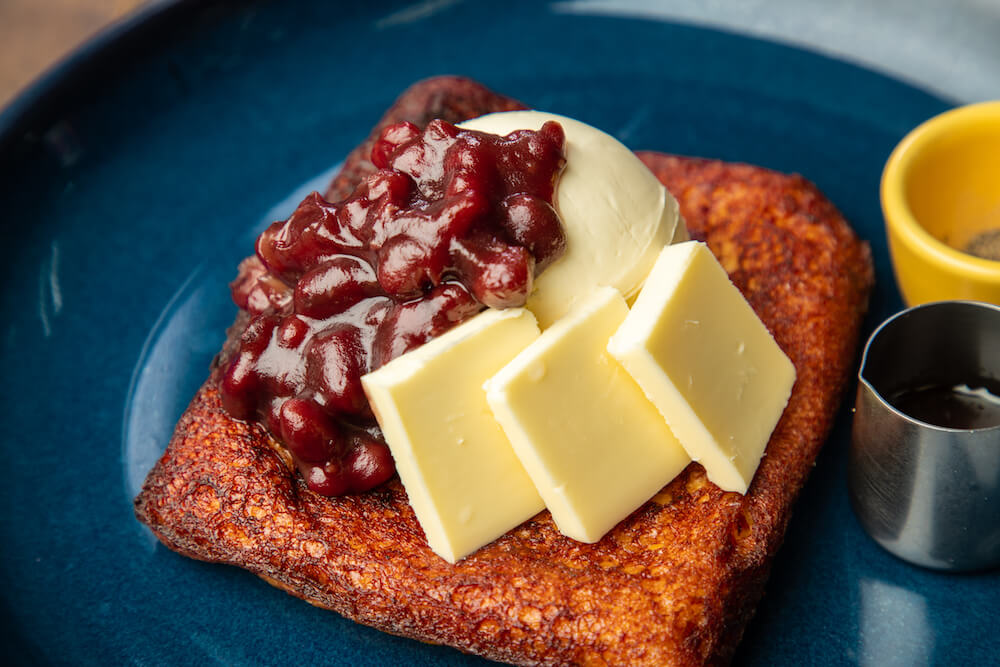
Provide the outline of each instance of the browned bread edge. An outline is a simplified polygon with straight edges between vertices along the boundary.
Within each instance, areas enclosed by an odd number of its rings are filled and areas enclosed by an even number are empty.
[[[748,494],[724,493],[707,481],[700,465],[694,464],[596,544],[580,544],[559,534],[546,511],[454,566],[431,553],[398,481],[363,495],[328,499],[311,493],[286,464],[261,427],[232,420],[220,408],[213,372],[182,417],[166,451],[149,475],[135,503],[137,516],[169,547],[191,557],[241,566],[299,597],[385,631],[451,646],[498,660],[522,664],[698,665],[728,663],[763,590],[770,564],[782,540],[793,503],[829,431],[853,363],[859,329],[873,278],[870,254],[829,201],[804,179],[751,166],[641,152],[640,157],[677,197],[693,237],[705,240],[796,366],[799,378]],[[466,80],[446,77],[413,86],[379,124],[405,116],[421,125],[448,108],[453,121],[519,105]],[[330,189],[339,194],[370,168],[356,151]]]

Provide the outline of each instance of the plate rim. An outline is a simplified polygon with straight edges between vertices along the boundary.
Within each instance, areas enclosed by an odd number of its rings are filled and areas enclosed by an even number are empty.
[[[38,129],[47,130],[45,114],[54,114],[85,101],[88,96],[100,96],[109,79],[114,79],[129,68],[127,55],[151,53],[162,49],[165,41],[178,36],[178,30],[194,17],[204,17],[213,11],[224,9],[216,18],[221,19],[259,3],[229,0],[151,0],[143,8],[119,21],[81,45],[20,93],[8,107],[0,111],[0,172],[9,160],[16,163],[18,152],[25,150],[36,150],[40,133],[28,135]],[[872,71],[869,67],[824,54],[818,54],[824,58],[838,61],[863,70]],[[905,81],[900,82],[909,87],[916,88],[936,99],[940,95]],[[8,140],[19,149],[9,154],[6,147]],[[775,43],[772,39],[750,36],[752,40]],[[879,76],[896,81],[901,81],[894,76],[876,72]],[[102,85],[102,89],[87,89],[95,82]],[[797,46],[780,45],[800,51],[810,51]],[[712,31],[731,32],[714,27],[707,27]]]

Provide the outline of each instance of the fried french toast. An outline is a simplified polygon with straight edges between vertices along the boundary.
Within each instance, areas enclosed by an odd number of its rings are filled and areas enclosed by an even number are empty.
[[[747,494],[726,493],[707,480],[704,469],[696,462],[594,545],[577,542],[560,534],[546,510],[452,566],[430,551],[398,478],[366,493],[326,498],[311,491],[261,424],[233,419],[221,406],[218,383],[227,356],[233,352],[232,334],[211,374],[179,421],[173,437],[135,501],[136,515],[170,548],[188,557],[240,566],[299,597],[381,630],[516,664],[701,665],[729,662],[759,599],[798,494],[831,427],[853,363],[859,331],[873,279],[871,255],[832,204],[807,180],[752,166],[646,152],[638,156],[677,198],[692,238],[705,241],[797,369],[797,382]],[[388,111],[367,142],[353,152],[331,185],[327,198],[341,198],[374,168],[366,157],[381,128],[403,119],[421,126],[438,117],[454,122],[487,113],[524,107],[465,79],[442,77],[416,84]]]

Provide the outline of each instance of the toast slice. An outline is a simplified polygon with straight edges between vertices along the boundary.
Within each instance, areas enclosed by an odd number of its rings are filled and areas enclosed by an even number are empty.
[[[857,339],[873,277],[871,254],[828,200],[805,179],[752,166],[642,152],[640,157],[676,197],[693,238],[706,241],[798,370],[798,380],[747,495],[723,492],[709,482],[696,462],[596,544],[581,544],[561,535],[545,511],[453,566],[430,551],[398,479],[362,495],[328,498],[311,493],[261,426],[231,419],[219,406],[217,365],[180,420],[168,448],[149,475],[135,503],[136,514],[170,548],[189,557],[241,566],[301,598],[382,630],[516,664],[700,665],[728,663],[763,591],[771,562],[783,538],[794,501],[831,427],[855,357]],[[414,85],[373,130],[405,118],[421,125],[440,115],[451,121],[521,106],[463,78],[443,77]],[[363,146],[354,152],[329,189],[333,198],[349,190],[370,168]]]

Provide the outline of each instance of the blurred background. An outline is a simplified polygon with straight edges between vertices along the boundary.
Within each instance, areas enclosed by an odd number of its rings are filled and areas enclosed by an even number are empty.
[[[605,14],[687,22],[727,30],[807,48],[873,69],[918,86],[957,103],[1000,98],[1000,0],[819,0],[552,0],[547,3],[556,13],[588,15]],[[112,21],[145,4],[168,0],[0,0],[0,109],[37,76]],[[411,0],[414,11],[432,11],[464,0]]]
[[[0,0],[0,107],[5,106],[15,94],[50,66],[109,23],[147,1],[145,0]]]

